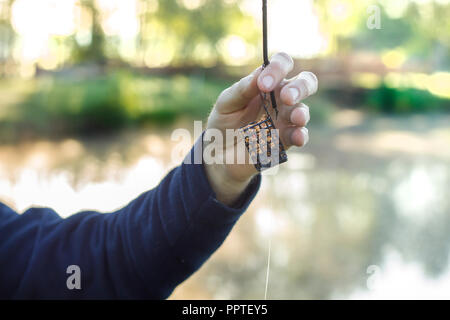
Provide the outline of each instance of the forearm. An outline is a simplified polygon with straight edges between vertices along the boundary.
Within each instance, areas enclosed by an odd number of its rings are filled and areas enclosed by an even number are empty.
[[[62,219],[50,209],[33,209],[20,216],[9,209],[0,209],[0,258],[8,262],[0,266],[4,274],[15,274],[13,270],[26,270],[19,276],[5,279],[4,288],[15,288],[13,292],[0,290],[0,297],[31,298],[87,299],[94,298],[166,298],[174,288],[199,268],[223,242],[235,223],[246,209],[256,194],[260,184],[259,176],[246,185],[242,191],[231,194],[235,206],[228,206],[220,201],[209,184],[203,164],[184,164],[171,171],[156,188],[141,195],[129,204],[116,212],[104,214],[89,212],[78,213],[66,219]],[[81,290],[69,290],[66,286],[66,268],[70,265],[78,265],[81,270]],[[10,255],[11,248],[22,248],[19,255]]]
[[[145,221],[151,221],[150,225],[132,225],[126,231],[132,242],[137,244],[129,248],[141,262],[137,264],[141,273],[145,274],[146,280],[152,290],[151,294],[152,298],[166,298],[176,286],[186,279],[202,265],[217,249],[223,242],[239,218],[249,205],[258,191],[260,184],[260,176],[256,177],[247,184],[234,201],[234,206],[228,206],[218,200],[207,179],[204,164],[183,164],[171,173],[152,194],[151,199],[146,199],[147,203],[138,206],[149,208],[148,219],[130,218],[137,214],[132,210],[124,208],[121,213],[124,219],[140,222]],[[143,252],[135,250],[143,247]],[[144,240],[148,243],[138,244]]]

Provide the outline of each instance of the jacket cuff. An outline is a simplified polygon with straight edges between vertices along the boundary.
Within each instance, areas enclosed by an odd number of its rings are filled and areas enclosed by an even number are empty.
[[[259,174],[252,179],[247,187],[239,197],[233,206],[228,206],[219,201],[208,180],[205,170],[203,160],[203,132],[185,159],[182,165],[182,171],[185,178],[185,182],[190,186],[191,199],[197,199],[198,210],[196,218],[209,223],[216,224],[226,224],[235,223],[246,210],[255,197],[261,185],[261,175]]]

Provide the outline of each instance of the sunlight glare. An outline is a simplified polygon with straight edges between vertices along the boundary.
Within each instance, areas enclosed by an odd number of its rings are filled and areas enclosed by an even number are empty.
[[[218,46],[223,53],[224,51],[224,58],[227,64],[232,65],[240,65],[244,64],[250,60],[253,56],[253,51],[249,45],[245,41],[242,37],[235,35],[229,35],[224,39],[219,42]]]
[[[75,30],[75,26],[74,7],[77,0],[16,0],[13,5],[12,10],[12,25],[16,32],[23,36],[31,37],[32,36],[47,36],[51,35],[66,36],[73,34]]]
[[[204,5],[205,1],[206,0],[177,0],[178,3],[183,6],[187,9],[190,10],[194,10],[199,8]]]
[[[137,18],[138,8],[136,0],[97,0],[99,6],[105,13],[102,25],[104,31],[106,35],[111,36],[117,35],[126,39],[133,38],[139,33],[139,22]]]
[[[313,0],[296,1],[272,0],[269,5],[268,23],[269,51],[273,53],[280,51],[284,51],[296,58],[310,58],[318,55],[325,51],[328,45],[326,40],[320,29],[318,14],[315,11]],[[245,0],[241,6],[242,10],[254,16],[258,23],[261,23],[261,6],[260,1]]]

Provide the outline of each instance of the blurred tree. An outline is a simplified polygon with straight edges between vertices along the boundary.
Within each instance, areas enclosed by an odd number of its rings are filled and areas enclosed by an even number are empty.
[[[329,53],[336,54],[343,54],[358,50],[377,52],[382,52],[389,49],[402,48],[410,58],[428,62],[432,70],[449,68],[450,64],[450,38],[448,33],[450,29],[450,6],[448,2],[426,1],[417,2],[409,1],[392,1],[382,0],[378,1],[368,0],[359,1],[353,0],[318,0],[315,5],[320,18],[322,28],[327,34],[331,44]],[[366,24],[370,14],[367,9],[372,5],[380,7],[381,19],[381,29],[369,29]]]
[[[88,11],[92,20],[91,27],[91,40],[87,46],[81,45],[76,41],[74,41],[74,45],[72,55],[76,63],[77,62],[81,62],[88,61],[95,62],[103,65],[106,61],[104,50],[105,38],[103,30],[101,26],[100,17],[100,13],[95,0],[81,0],[80,5]]]
[[[250,44],[255,44],[258,38],[259,31],[254,24],[252,18],[242,12],[239,6],[239,0],[234,1],[200,0],[193,1],[183,0],[166,0],[162,1],[152,0],[141,0],[140,29],[138,42],[141,61],[145,61],[147,65],[158,64],[153,58],[157,59],[160,54],[154,51],[164,51],[165,58],[175,65],[182,65],[202,62],[201,60],[217,61],[221,55],[217,44],[228,35],[237,34]]]
[[[364,21],[367,16],[366,9],[369,3],[367,0],[362,1],[354,0],[319,0],[315,2],[315,7],[321,24],[321,28],[326,35],[329,41],[329,54],[336,54],[350,51],[352,47],[348,40],[361,31],[360,26],[361,22]]]
[[[412,25],[413,29],[408,44],[408,48],[412,54],[414,54],[420,58],[429,58],[432,69],[446,69],[450,68],[450,39],[449,35],[450,25],[450,3],[437,3],[435,0],[427,3],[415,3],[410,5],[404,17]]]
[[[15,34],[13,29],[11,25],[11,10],[14,0],[0,0],[0,77],[6,76],[7,72],[7,64],[11,62],[12,58],[12,54],[14,45]]]

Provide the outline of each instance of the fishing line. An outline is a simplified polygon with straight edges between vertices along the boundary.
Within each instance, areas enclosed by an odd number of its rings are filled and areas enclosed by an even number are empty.
[[[272,241],[271,236],[269,233],[269,237],[268,254],[266,272],[265,292],[264,293],[264,300],[267,300],[268,287],[269,279],[270,268],[271,250],[271,243]]]
[[[267,67],[270,63],[268,56],[268,42],[267,13],[267,0],[262,0],[262,13],[263,17],[262,21],[263,25],[263,60],[264,60],[263,64],[263,68]],[[275,111],[276,115],[276,120],[278,116],[278,110],[274,91],[271,91],[270,93],[271,103],[272,101],[272,106]]]
[[[268,35],[267,28],[267,0],[262,0],[262,14],[263,36],[263,69],[269,65],[270,63],[268,56],[268,38],[267,33]],[[266,274],[264,296],[264,300],[267,300],[269,279],[270,273],[271,250],[272,242],[272,236],[270,231],[268,234],[269,241],[267,259]],[[274,90],[270,94],[270,99],[277,119],[278,113],[277,105]],[[270,116],[266,107],[266,93],[262,99],[264,108],[267,114]]]

